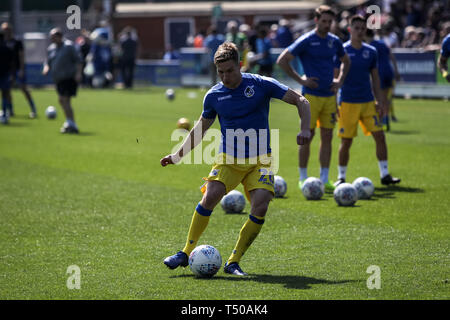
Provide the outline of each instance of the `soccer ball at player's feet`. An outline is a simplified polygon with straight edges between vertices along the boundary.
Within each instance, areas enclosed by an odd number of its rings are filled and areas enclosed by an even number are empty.
[[[358,199],[370,199],[374,192],[374,186],[372,182],[369,178],[364,177],[360,177],[355,180],[354,180],[352,184],[356,189],[358,193]]]
[[[275,175],[274,178],[274,188],[275,196],[276,198],[280,198],[284,196],[286,194],[287,190],[287,184],[283,178],[281,176]]]
[[[242,193],[236,190],[232,190],[222,198],[221,203],[221,205],[223,209],[226,213],[241,213],[245,206],[246,202],[244,197]]]
[[[308,177],[302,184],[301,188],[302,192],[306,199],[311,200],[318,200],[323,196],[324,192],[324,185],[320,179],[313,177]]]
[[[220,268],[222,263],[222,259],[220,254],[218,250],[212,246],[208,245],[202,245],[195,248],[191,253],[189,257],[189,265],[192,272],[198,277],[212,277],[217,273]]]
[[[351,206],[355,204],[358,199],[358,192],[354,186],[352,184],[348,183],[342,183],[338,186],[337,186],[334,192],[334,198],[338,205],[341,206]]]

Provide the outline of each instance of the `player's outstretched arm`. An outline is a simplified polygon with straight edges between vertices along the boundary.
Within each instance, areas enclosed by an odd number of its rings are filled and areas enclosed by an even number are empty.
[[[183,156],[187,154],[197,146],[203,138],[205,133],[211,126],[214,122],[215,119],[208,119],[201,116],[199,120],[191,130],[189,134],[183,143],[180,147],[174,154],[170,154],[162,158],[160,162],[163,167],[169,164],[176,164],[181,160]]]
[[[297,136],[297,144],[300,145],[306,144],[309,141],[311,133],[310,126],[310,121],[311,117],[310,110],[310,106],[309,102],[305,97],[291,89],[288,89],[282,100],[287,103],[297,106],[299,116],[301,120],[300,125],[300,132]]]

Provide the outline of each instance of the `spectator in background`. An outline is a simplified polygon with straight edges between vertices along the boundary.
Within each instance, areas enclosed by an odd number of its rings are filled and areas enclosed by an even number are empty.
[[[2,94],[2,109],[0,113],[0,122],[6,125],[9,121],[9,112],[11,101],[11,73],[13,69],[13,52],[7,46],[4,40],[4,34],[0,29],[0,83],[0,87]]]
[[[13,37],[13,29],[9,23],[6,22],[1,25],[2,31],[4,35],[4,41],[6,45],[12,51],[13,55],[13,59],[12,80],[12,84],[17,83],[25,96],[27,100],[31,110],[29,114],[29,118],[33,119],[37,116],[35,104],[30,92],[27,86],[25,67],[25,61],[24,48],[22,43],[23,42]],[[10,114],[12,116],[14,115],[13,108],[12,95],[9,100]]]
[[[208,32],[208,36],[205,38],[204,43],[205,47],[208,48],[209,53],[210,57],[210,68],[211,82],[211,86],[214,86],[217,82],[217,72],[216,67],[214,63],[214,56],[218,48],[224,41],[225,40],[223,35],[218,33],[217,31],[217,27],[213,25],[209,28]]]
[[[204,41],[204,36],[205,32],[203,31],[202,31],[196,35],[193,40],[193,47],[197,48],[201,48],[205,45],[203,43]]]
[[[250,37],[254,32],[250,27],[248,24],[241,24],[239,27],[239,32],[243,33],[245,35],[245,39],[243,49],[241,60],[242,64],[241,68],[241,72],[248,72],[250,71],[248,55],[251,51],[252,53],[252,48],[249,41]]]
[[[281,19],[279,22],[279,26],[277,31],[276,34],[276,40],[279,48],[285,48],[287,47],[294,41],[292,32],[291,32],[289,24],[289,21],[285,19]]]
[[[61,133],[78,134],[79,130],[75,121],[73,109],[71,103],[71,97],[76,96],[78,84],[82,78],[82,61],[80,56],[73,43],[68,40],[64,41],[62,32],[60,28],[55,28],[50,31],[50,36],[51,44],[48,48],[47,60],[44,65],[43,74],[46,75],[51,72],[52,78],[55,83],[60,103],[64,112],[66,119],[60,131]]]
[[[267,36],[267,31],[264,26],[260,26],[258,30],[257,29],[256,50],[255,61],[258,67],[258,74],[265,76],[271,77],[273,70],[273,62],[270,54],[271,44],[270,40]]]
[[[241,64],[243,60],[243,55],[245,42],[247,39],[246,35],[238,30],[238,24],[236,21],[232,20],[227,23],[227,32],[225,37],[225,41],[233,42],[237,47],[239,52],[240,58]]]
[[[103,88],[109,86],[113,79],[112,72],[113,65],[112,64],[112,51],[110,37],[109,33],[103,28],[98,28],[92,32],[91,36],[92,44],[90,51],[87,57],[87,62],[92,61],[94,68],[94,73],[92,83],[94,88]]]
[[[86,58],[90,51],[91,45],[90,34],[88,30],[84,29],[81,30],[81,35],[77,38],[75,42],[81,55],[82,60],[82,64],[83,70],[84,70],[87,64]],[[83,71],[82,78],[82,84],[85,85],[91,85],[91,80],[92,80],[90,76],[84,72]]]
[[[175,60],[179,60],[180,58],[179,54],[178,53],[173,47],[171,44],[167,44],[166,49],[166,51],[163,57],[163,60],[167,62]]]
[[[413,48],[415,45],[417,40],[417,36],[416,29],[414,26],[409,26],[405,29],[404,36],[404,37],[401,44],[401,47],[406,48]]]
[[[278,45],[277,37],[276,39],[278,28],[279,28],[278,24],[272,24],[269,29],[268,36],[269,41],[270,39],[271,47],[276,48],[280,47]]]
[[[125,87],[129,89],[133,87],[133,83],[135,66],[136,62],[138,45],[138,38],[136,32],[133,28],[129,27],[125,27],[121,33],[119,39],[121,50],[122,55],[120,60],[121,72]]]
[[[395,24],[393,19],[389,18],[382,27],[382,34],[381,38],[387,46],[391,48],[400,46],[400,41],[398,35],[394,30],[395,28]]]

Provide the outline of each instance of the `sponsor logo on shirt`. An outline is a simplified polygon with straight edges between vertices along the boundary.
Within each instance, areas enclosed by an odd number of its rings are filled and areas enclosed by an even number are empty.
[[[218,101],[220,101],[232,98],[232,95],[228,95],[226,96],[218,97]]]

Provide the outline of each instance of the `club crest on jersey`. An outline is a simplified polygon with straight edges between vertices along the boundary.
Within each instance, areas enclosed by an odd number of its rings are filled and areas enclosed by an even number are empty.
[[[331,48],[333,47],[334,41],[335,40],[331,39],[328,41],[328,47]]]
[[[247,86],[244,91],[244,95],[248,98],[252,97],[253,96],[255,92],[253,88],[255,86],[251,85],[253,86]]]
[[[364,50],[362,54],[365,59],[369,58],[369,51],[368,50]]]

